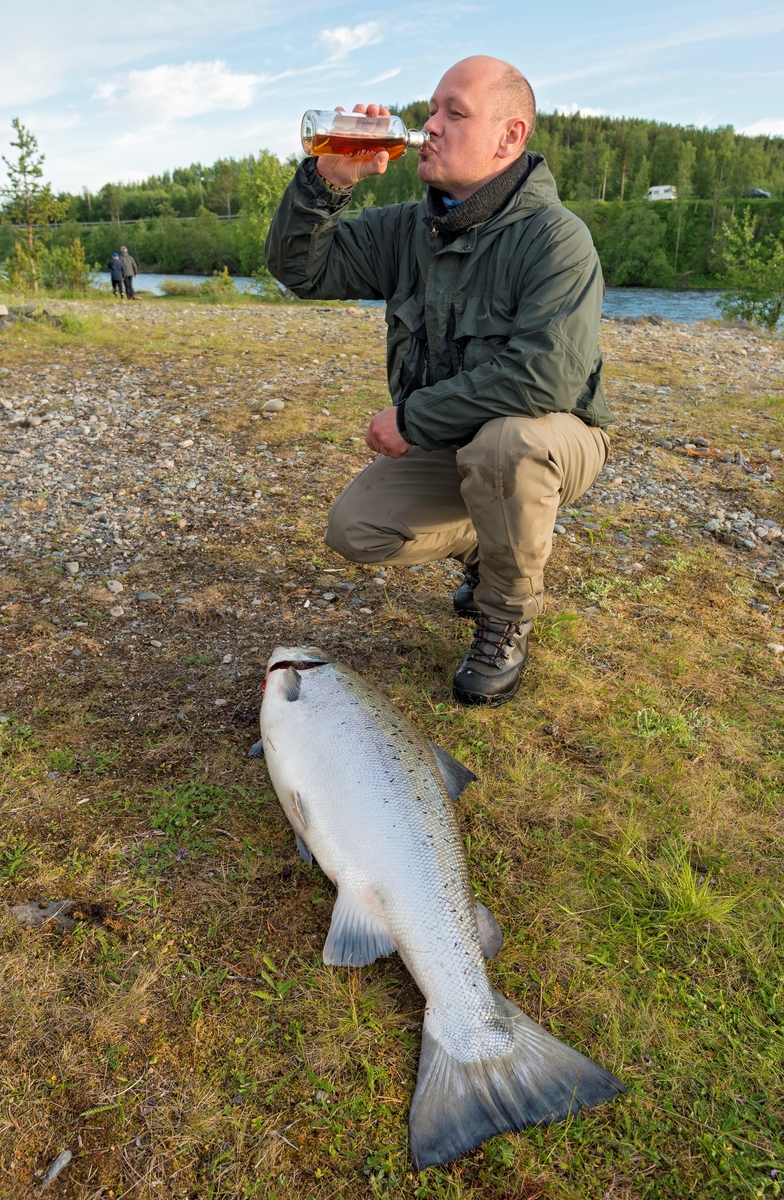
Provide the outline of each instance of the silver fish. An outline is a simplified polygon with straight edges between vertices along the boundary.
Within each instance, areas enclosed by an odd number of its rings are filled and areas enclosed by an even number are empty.
[[[502,934],[491,913],[475,902],[453,801],[476,776],[445,751],[428,741],[377,689],[347,667],[314,647],[277,647],[268,662],[261,712],[262,744],[273,786],[295,833],[300,854],[309,864],[314,858],[339,890],[322,956],[326,964],[358,967],[397,950],[426,999],[418,1077],[409,1117],[411,1155],[417,1168],[447,1162],[473,1150],[492,1135],[565,1118],[580,1108],[605,1102],[626,1089],[612,1074],[549,1034],[492,987],[483,960],[500,950]]]

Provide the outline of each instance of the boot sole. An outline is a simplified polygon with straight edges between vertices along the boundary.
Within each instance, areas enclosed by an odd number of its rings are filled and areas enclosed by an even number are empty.
[[[517,693],[521,685],[521,676],[519,676],[513,688],[506,692],[493,696],[484,696],[478,693],[468,692],[453,686],[452,693],[458,704],[468,707],[473,706],[499,707],[510,701]]]

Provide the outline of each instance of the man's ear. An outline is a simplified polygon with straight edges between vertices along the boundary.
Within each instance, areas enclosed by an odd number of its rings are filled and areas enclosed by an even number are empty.
[[[510,122],[499,146],[498,157],[503,159],[519,157],[524,148],[528,133],[527,124],[521,117]]]

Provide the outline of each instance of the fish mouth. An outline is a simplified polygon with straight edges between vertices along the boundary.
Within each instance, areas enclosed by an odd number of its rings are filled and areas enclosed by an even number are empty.
[[[333,656],[313,646],[278,646],[271,652],[267,663],[266,676],[272,671],[292,666],[299,670],[305,670],[311,667],[325,665],[333,661]]]
[[[329,656],[321,657],[321,652],[312,647],[279,648],[274,651],[269,660],[261,688],[262,697],[264,696],[269,678],[273,671],[292,668],[298,673],[314,668],[328,665],[333,660]],[[284,656],[278,658],[279,654]]]

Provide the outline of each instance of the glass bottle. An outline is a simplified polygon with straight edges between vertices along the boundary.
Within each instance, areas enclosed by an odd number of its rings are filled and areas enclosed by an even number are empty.
[[[336,111],[308,110],[303,116],[301,126],[301,142],[306,153],[311,156],[335,154],[347,157],[368,159],[385,150],[392,160],[402,157],[408,147],[417,149],[429,141],[429,133],[425,131],[408,130],[398,115],[369,117],[361,113],[345,113]]]

